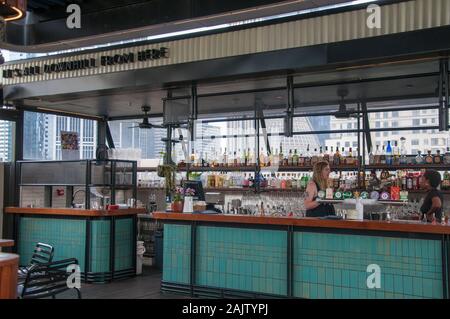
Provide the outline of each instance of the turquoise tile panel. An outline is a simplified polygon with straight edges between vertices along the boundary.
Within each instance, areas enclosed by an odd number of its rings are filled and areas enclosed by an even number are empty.
[[[121,218],[115,220],[115,264],[114,266],[116,271],[124,270],[128,269],[133,268],[133,260],[135,257],[135,252],[133,251],[134,243],[135,238],[133,238],[133,228],[134,218]]]
[[[439,240],[433,240],[368,236],[302,232],[294,232],[294,255],[293,288],[294,296],[306,298],[367,298],[371,299],[380,298],[443,298],[442,275],[441,244]],[[381,289],[368,289],[366,280],[369,275],[366,271],[368,264],[378,264],[381,269]]]
[[[191,238],[191,225],[185,225],[165,224],[164,227],[163,250],[163,281],[177,283],[190,284],[190,260]],[[208,264],[206,259],[202,261],[204,265]],[[207,272],[203,272],[201,276],[207,276]]]
[[[70,258],[76,258],[80,265],[82,271],[84,271],[86,230],[86,220],[28,217],[21,217],[20,222],[18,246],[18,252],[20,256],[20,264],[24,266],[28,265],[34,250],[36,243],[40,242],[47,243],[53,246],[55,250],[54,260],[60,260]]]
[[[286,285],[287,279],[287,231],[224,227],[198,226],[196,231],[197,237],[196,248],[196,284],[206,286],[279,295],[286,295],[287,289]]]
[[[110,220],[92,220],[90,224],[91,224],[91,240],[90,251],[91,257],[90,272],[107,272],[111,271],[110,266],[110,226],[111,228]]]

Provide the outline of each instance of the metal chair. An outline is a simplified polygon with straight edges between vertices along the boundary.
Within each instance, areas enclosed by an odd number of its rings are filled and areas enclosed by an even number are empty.
[[[18,271],[18,281],[21,282],[24,280],[29,270],[33,265],[44,264],[51,262],[52,262],[54,255],[54,250],[53,246],[43,243],[37,243],[35,247],[34,252],[30,261],[29,265],[25,267],[20,267]]]
[[[69,287],[68,282],[69,276],[74,273],[70,271],[67,268],[72,265],[78,265],[78,261],[74,258],[67,259],[43,264],[35,264],[29,268],[24,282],[18,285],[18,298],[23,299],[35,299],[51,297],[55,299],[56,295],[74,288],[77,292],[78,299],[81,299],[81,291],[76,287]]]

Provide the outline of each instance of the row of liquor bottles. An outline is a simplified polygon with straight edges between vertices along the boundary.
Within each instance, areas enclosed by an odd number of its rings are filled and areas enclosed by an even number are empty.
[[[312,177],[312,173],[274,173],[264,174],[244,173],[232,172],[234,173],[217,173],[203,174],[200,177],[205,187],[212,188],[249,188],[254,187],[257,182],[260,188],[285,189],[294,189],[305,190],[309,181]],[[331,173],[326,186],[335,190],[348,191],[358,189],[375,190],[379,190],[385,187],[395,186],[402,190],[406,190],[411,191],[420,189],[420,178],[423,172],[404,170],[398,170],[395,174],[391,174],[388,170],[383,170],[378,176],[375,172],[369,173],[363,172]],[[442,175],[441,190],[450,190],[450,173],[446,171]]]
[[[405,140],[403,137],[401,140],[402,146],[399,148],[396,140],[392,146],[390,141],[387,142],[387,146],[383,145],[381,150],[378,144],[375,152],[369,151],[369,165],[404,165],[415,164],[419,165],[428,164],[437,164],[435,165],[443,164],[450,165],[450,147],[447,147],[447,151],[442,155],[439,149],[433,155],[431,150],[428,150],[423,153],[419,150],[418,153],[415,157],[411,157],[407,156],[406,151],[405,144]]]
[[[360,161],[357,149],[349,148],[348,149],[335,147],[314,149],[311,153],[309,144],[304,154],[297,151],[297,149],[291,150],[287,153],[283,153],[282,147],[280,144],[280,152],[276,149],[268,154],[262,147],[258,157],[260,167],[311,167],[317,162],[323,160],[328,161],[333,167],[346,166],[359,166]],[[395,140],[393,147],[389,140],[386,146],[382,145],[382,149],[378,144],[375,152],[369,151],[369,165],[415,165],[432,164],[439,165],[441,164],[450,165],[450,146],[443,155],[438,149],[434,154],[430,149],[423,153],[419,150],[417,155],[413,157],[407,155],[404,146],[399,148]],[[200,167],[206,167],[219,168],[221,167],[234,168],[256,166],[254,152],[249,148],[243,152],[240,150],[228,153],[226,148],[218,153],[214,151],[208,157],[208,152],[197,154],[192,151],[189,161],[193,168]],[[181,168],[187,166],[184,160],[177,164]]]
[[[213,150],[212,155],[208,156],[208,152],[196,154],[193,149],[188,162],[194,167],[244,167],[256,165],[256,159],[258,159],[260,167],[281,166],[290,167],[294,166],[307,167],[314,165],[317,161],[325,160],[329,162],[334,166],[346,165],[351,166],[359,166],[358,150],[351,148],[345,149],[344,147],[340,148],[336,145],[336,149],[326,146],[325,148],[321,147],[310,150],[309,144],[304,154],[295,149],[290,149],[288,153],[284,153],[281,144],[279,149],[272,150],[266,153],[262,147],[257,158],[255,156],[255,150],[248,149],[243,151],[239,150],[232,152],[228,152],[226,148],[218,153]],[[187,163],[183,160],[178,163],[178,167],[184,167]]]

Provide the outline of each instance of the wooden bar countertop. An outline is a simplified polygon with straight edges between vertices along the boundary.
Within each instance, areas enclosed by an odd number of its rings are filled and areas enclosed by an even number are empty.
[[[211,214],[200,214],[160,212],[153,212],[153,218],[163,221],[165,220],[178,221],[200,221],[220,223],[236,223],[245,224],[268,225],[294,226],[305,227],[327,228],[346,229],[377,231],[385,231],[415,233],[442,234],[450,234],[450,226],[438,224],[434,225],[430,224],[424,224],[420,222],[396,221],[386,222],[388,221],[372,221],[366,220],[362,221],[352,220],[330,220],[314,218],[278,217],[245,215]]]
[[[126,209],[106,210],[79,209],[77,208],[39,208],[17,207],[5,207],[5,213],[13,214],[36,215],[53,215],[76,216],[96,217],[115,216],[122,216],[131,215],[142,214],[146,212],[146,208],[130,208]]]

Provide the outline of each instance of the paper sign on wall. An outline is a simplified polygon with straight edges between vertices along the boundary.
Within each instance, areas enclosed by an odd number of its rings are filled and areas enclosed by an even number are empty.
[[[78,132],[62,131],[61,132],[61,142],[62,160],[79,160],[80,158],[79,143],[78,136]]]

